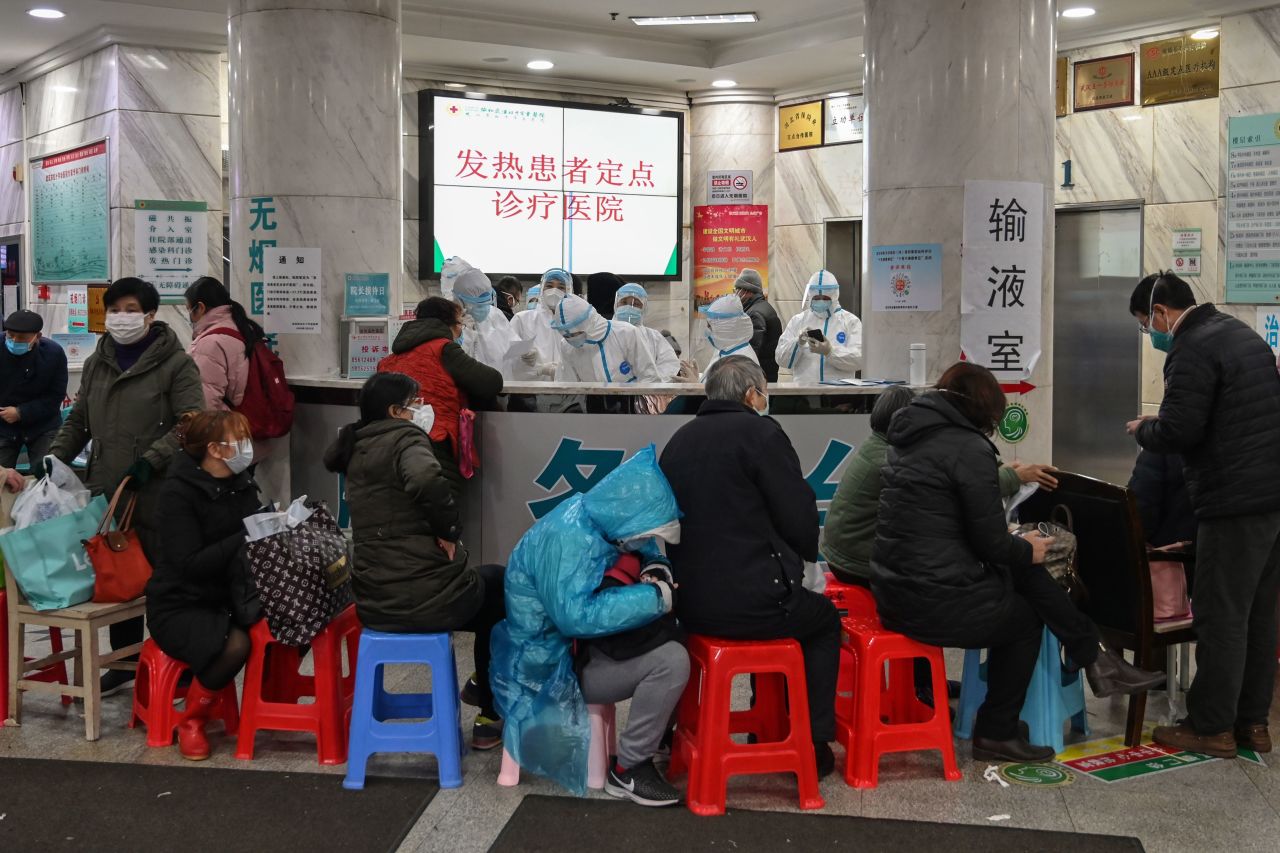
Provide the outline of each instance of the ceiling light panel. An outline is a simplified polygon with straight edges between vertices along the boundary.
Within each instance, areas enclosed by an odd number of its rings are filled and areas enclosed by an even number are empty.
[[[670,26],[693,25],[744,24],[757,23],[759,19],[757,14],[753,12],[739,12],[731,13],[665,16],[631,16],[630,20],[637,26]]]

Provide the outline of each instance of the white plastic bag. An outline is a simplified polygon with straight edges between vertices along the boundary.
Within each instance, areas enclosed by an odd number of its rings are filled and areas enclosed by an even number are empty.
[[[91,499],[90,491],[84,486],[71,468],[52,456],[46,456],[44,460],[45,475],[33,485],[24,490],[16,499],[11,514],[15,529],[22,529],[41,522],[64,516],[85,508]]]
[[[245,518],[244,523],[248,535],[247,541],[254,542],[296,527],[308,519],[313,514],[313,509],[306,507],[307,495],[303,496],[293,501],[285,512],[272,512],[256,514]]]

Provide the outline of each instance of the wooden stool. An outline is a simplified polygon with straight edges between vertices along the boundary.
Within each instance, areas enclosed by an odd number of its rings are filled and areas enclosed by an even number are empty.
[[[8,682],[8,619],[7,598],[5,590],[0,587],[0,728],[8,717],[8,703],[9,699]],[[65,685],[69,683],[65,660],[30,675],[31,680],[57,683]],[[49,628],[49,635],[51,650],[54,654],[63,652],[61,632],[56,628]],[[63,694],[62,705],[69,705],[73,701],[70,695]]]
[[[21,725],[22,693],[30,691],[84,698],[85,739],[96,742],[100,732],[100,672],[104,669],[136,670],[136,662],[124,659],[140,654],[142,641],[104,653],[99,650],[99,629],[130,619],[145,616],[145,596],[123,603],[85,603],[62,609],[37,611],[26,602],[10,570],[6,567],[6,591],[9,641],[8,646],[8,684],[10,717],[16,725]],[[72,630],[75,637],[75,647],[69,651],[55,652],[39,660],[27,661],[24,655],[24,625],[32,625]],[[27,676],[69,659],[74,660],[74,685],[68,686],[40,680]]]

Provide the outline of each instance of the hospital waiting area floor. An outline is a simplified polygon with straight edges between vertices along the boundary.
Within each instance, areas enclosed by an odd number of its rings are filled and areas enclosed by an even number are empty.
[[[1065,755],[1084,757],[1048,776],[1050,785],[989,770],[991,763],[972,761],[968,741],[955,741],[963,780],[945,782],[937,752],[888,755],[881,761],[878,788],[857,791],[842,779],[843,751],[836,745],[838,771],[820,783],[825,809],[800,814],[792,776],[742,776],[730,780],[727,818],[695,818],[685,809],[643,809],[592,790],[587,802],[576,800],[551,782],[526,773],[516,788],[497,785],[501,750],[465,754],[463,787],[435,790],[435,758],[422,755],[383,755],[372,759],[366,791],[346,791],[340,786],[346,766],[320,767],[311,735],[260,732],[254,761],[239,761],[217,722],[208,727],[215,754],[205,762],[185,762],[176,748],[148,748],[143,728],[127,729],[132,695],[127,691],[103,700],[101,740],[86,743],[78,704],[64,707],[53,697],[32,694],[24,702],[22,726],[0,728],[0,850],[283,850],[301,809],[323,823],[326,802],[341,810],[364,797],[369,808],[381,808],[383,789],[397,783],[418,805],[343,820],[343,838],[311,849],[469,853],[542,849],[594,851],[695,849],[729,853],[757,850],[920,850],[905,838],[926,838],[927,849],[1076,850],[1144,849],[1150,853],[1223,850],[1276,852],[1280,843],[1280,760],[1142,760],[1114,769],[1133,757],[1105,755],[1121,748],[1114,739],[1123,734],[1126,703],[1087,697],[1089,736],[1070,734]],[[243,772],[267,773],[283,785],[278,826],[246,826],[231,803],[218,801],[226,786],[207,784],[222,777],[256,780]],[[15,791],[31,803],[32,769],[56,770],[77,767],[47,793],[48,813],[34,835],[6,838],[6,824],[16,831]],[[195,828],[163,822],[165,797],[175,801],[173,780],[188,782],[209,801],[196,803]],[[63,805],[74,800],[81,809],[107,811],[116,836],[77,837]],[[121,796],[112,781],[92,786],[81,762],[108,764],[131,793]],[[387,672],[391,690],[421,689],[426,675],[398,668]],[[1150,694],[1147,723],[1165,722],[1170,704],[1162,692]],[[130,833],[154,832],[158,826],[172,835],[171,842],[130,843]],[[470,672],[470,638],[462,634],[456,644],[460,674]],[[525,810],[548,815],[529,829],[515,812],[528,797]],[[390,832],[379,840],[360,837],[361,819]],[[960,678],[963,652],[947,651],[949,677]],[[152,772],[169,774],[153,793],[143,777]],[[1018,829],[1045,830],[1074,835],[1031,836]],[[469,732],[475,709],[463,707],[464,730]],[[824,820],[816,815],[862,817],[871,821]],[[29,654],[47,649],[31,632]],[[1273,704],[1272,731],[1280,735],[1280,714]],[[618,705],[618,727],[625,725],[626,705]],[[302,785],[302,797],[290,799],[289,791]],[[734,701],[746,703],[745,685]],[[41,772],[39,779],[64,778]]]

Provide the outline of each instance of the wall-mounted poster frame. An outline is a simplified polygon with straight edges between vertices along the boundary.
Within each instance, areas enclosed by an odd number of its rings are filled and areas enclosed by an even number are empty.
[[[30,159],[29,178],[31,189],[31,279],[33,284],[92,283],[110,281],[110,140],[105,137],[78,146]]]
[[[1075,62],[1073,76],[1073,108],[1075,112],[1130,106],[1134,104],[1135,89],[1134,78],[1134,54],[1129,53]]]
[[[777,148],[778,152],[800,150],[822,147],[824,143],[825,113],[825,104],[823,100],[812,100],[804,102],[785,105],[777,108],[778,133]]]

